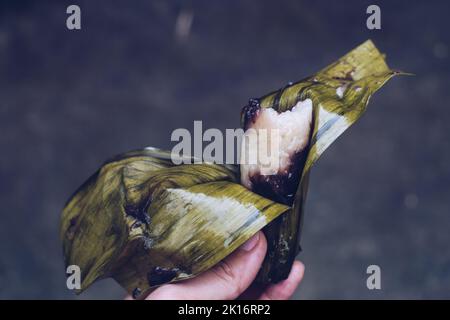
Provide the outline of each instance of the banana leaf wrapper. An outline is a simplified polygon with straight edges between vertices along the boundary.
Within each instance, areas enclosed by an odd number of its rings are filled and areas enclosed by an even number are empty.
[[[170,152],[152,148],[134,151],[118,156],[108,161],[77,190],[67,202],[62,214],[60,232],[66,265],[79,265],[81,272],[81,292],[97,280],[112,277],[136,298],[142,297],[153,288],[162,284],[190,278],[212,267],[231,253],[263,227],[268,240],[268,253],[257,279],[264,284],[286,279],[299,248],[304,206],[307,191],[310,168],[329,145],[363,114],[371,95],[393,76],[399,73],[389,69],[380,54],[371,41],[367,41],[333,64],[312,76],[260,98],[261,107],[274,109],[280,112],[290,109],[297,101],[310,98],[313,102],[313,125],[308,152],[293,205],[282,204],[254,193],[240,185],[238,166],[211,164],[207,163],[175,166],[172,162]],[[336,93],[339,88],[344,88],[342,95]]]
[[[392,70],[386,64],[384,55],[379,52],[371,40],[368,40],[332,64],[310,77],[264,96],[258,100],[262,108],[272,108],[280,112],[288,111],[299,101],[311,99],[313,103],[313,122],[308,151],[291,211],[287,214],[282,215],[269,224],[264,230],[268,243],[268,253],[256,280],[262,283],[278,282],[287,278],[295,258],[301,250],[300,242],[303,223],[304,210],[308,188],[309,173],[313,165],[327,148],[347,129],[362,116],[372,95],[394,76],[405,73]]]
[[[96,280],[112,277],[136,298],[145,294],[153,287],[166,283],[190,278],[214,266],[280,214],[290,210],[288,206],[277,203],[251,192],[239,184],[236,175],[237,167],[204,163],[200,164],[173,166],[169,152],[151,148],[127,153],[107,162],[70,198],[63,211],[61,223],[61,236],[66,265],[79,265],[81,272],[81,292]]]

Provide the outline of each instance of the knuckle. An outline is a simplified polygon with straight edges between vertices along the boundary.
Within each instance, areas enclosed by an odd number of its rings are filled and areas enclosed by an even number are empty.
[[[237,297],[241,292],[239,277],[236,273],[234,269],[230,265],[230,264],[225,261],[222,261],[212,270],[221,281],[224,286],[227,293],[232,297]]]
[[[233,282],[236,276],[234,271],[232,267],[225,261],[221,261],[214,269],[215,274],[225,282]]]

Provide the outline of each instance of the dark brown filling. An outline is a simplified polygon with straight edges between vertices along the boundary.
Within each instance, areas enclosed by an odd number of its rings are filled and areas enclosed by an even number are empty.
[[[294,154],[291,158],[291,164],[287,169],[286,173],[273,175],[267,175],[255,174],[249,177],[252,184],[252,191],[271,200],[291,206],[294,203],[295,195],[300,179],[300,175],[303,169],[309,149],[307,145],[303,150]]]
[[[261,109],[260,104],[258,99],[249,99],[249,103],[245,106],[243,107],[242,112],[243,117],[244,121],[243,126],[244,124],[244,130],[246,130],[255,122],[260,110]]]
[[[169,282],[175,278],[178,275],[179,269],[175,268],[168,269],[170,268],[155,267],[147,274],[148,282],[150,286],[154,286],[163,284]]]
[[[293,203],[295,198],[295,194],[300,181],[300,176],[303,170],[309,150],[309,144],[302,150],[291,155],[291,165],[287,168],[286,173],[273,175],[267,175],[255,174],[249,177],[252,187],[252,191],[274,201],[291,206]],[[260,103],[258,99],[250,99],[248,104],[242,109],[243,122],[244,129],[245,131],[251,127],[255,122],[260,112],[261,108]]]

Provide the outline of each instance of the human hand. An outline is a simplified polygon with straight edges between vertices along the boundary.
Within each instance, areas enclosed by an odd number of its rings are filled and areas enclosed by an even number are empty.
[[[194,278],[179,282],[160,286],[147,296],[145,300],[226,300],[239,298],[244,299],[267,300],[284,300],[290,298],[301,281],[304,273],[304,266],[300,261],[295,261],[288,278],[276,284],[272,284],[264,288],[252,284],[259,270],[265,256],[267,248],[267,243],[264,234],[260,231],[224,260],[211,269]],[[125,299],[132,299],[130,295]]]

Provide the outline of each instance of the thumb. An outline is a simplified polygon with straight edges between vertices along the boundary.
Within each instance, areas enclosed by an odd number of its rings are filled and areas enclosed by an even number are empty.
[[[221,262],[211,269],[196,277],[188,280],[173,284],[164,285],[155,290],[146,298],[147,300],[160,299],[183,300],[204,300],[208,299],[213,300],[218,300],[235,299],[248,288],[255,278],[266,254],[267,245],[266,240],[262,232],[258,232],[242,246]]]

